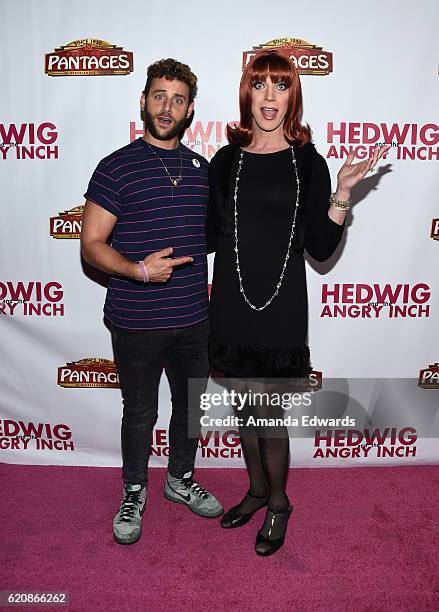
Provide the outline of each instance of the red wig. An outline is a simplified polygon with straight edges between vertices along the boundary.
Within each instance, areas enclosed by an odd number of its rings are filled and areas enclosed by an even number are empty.
[[[227,137],[230,143],[245,147],[251,144],[253,136],[253,122],[251,109],[252,101],[252,88],[256,82],[265,82],[269,75],[272,82],[277,83],[282,82],[289,88],[289,97],[287,111],[285,116],[283,129],[285,138],[291,145],[302,146],[311,140],[311,132],[309,126],[304,126],[300,124],[302,113],[302,96],[300,80],[297,70],[292,61],[287,56],[276,50],[268,50],[257,53],[245,68],[243,72],[240,84],[240,124],[234,128],[227,126]]]

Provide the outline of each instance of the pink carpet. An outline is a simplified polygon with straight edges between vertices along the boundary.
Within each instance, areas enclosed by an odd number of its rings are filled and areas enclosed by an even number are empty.
[[[70,594],[70,611],[146,611],[226,610],[374,612],[389,611],[419,612],[439,610],[438,551],[439,519],[439,466],[320,469],[295,469],[290,471],[289,494],[294,506],[286,543],[278,553],[269,558],[260,558],[253,551],[254,538],[264,516],[262,510],[244,528],[228,531],[222,530],[217,519],[201,519],[182,506],[167,502],[163,496],[164,469],[151,469],[148,506],[143,519],[143,537],[132,546],[120,546],[112,540],[111,521],[119,503],[121,485],[119,469],[2,465],[0,469],[1,487],[0,590],[66,590]],[[219,497],[227,508],[237,502],[247,487],[244,470],[198,469],[196,477]],[[45,607],[34,608],[53,611],[62,607]]]

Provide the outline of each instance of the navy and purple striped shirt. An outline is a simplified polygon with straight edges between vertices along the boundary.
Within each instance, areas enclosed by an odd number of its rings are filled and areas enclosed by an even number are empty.
[[[193,262],[174,268],[170,279],[165,283],[144,284],[136,281],[119,277],[110,277],[104,309],[105,316],[114,326],[129,330],[163,329],[183,327],[193,325],[206,319],[208,315],[207,256],[205,228],[208,198],[208,162],[201,156],[180,144],[182,155],[182,181],[177,187],[173,188],[161,162],[143,139],[140,138],[103,159],[98,165],[91,178],[85,197],[102,207],[117,217],[112,238],[111,246],[130,260],[138,261],[150,254],[168,247],[173,247],[173,257],[193,256]],[[178,151],[153,147],[166,166],[171,176],[178,176],[180,168],[180,156]]]

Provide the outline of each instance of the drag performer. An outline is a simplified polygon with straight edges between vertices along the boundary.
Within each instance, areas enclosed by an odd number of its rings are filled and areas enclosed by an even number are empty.
[[[252,379],[307,378],[311,368],[307,336],[308,311],[304,251],[318,261],[325,261],[333,254],[342,237],[352,189],[376,164],[389,147],[376,148],[371,158],[354,164],[354,154],[350,154],[338,174],[337,190],[331,196],[331,183],[327,163],[312,144],[310,128],[301,124],[302,104],[301,86],[296,68],[287,56],[275,51],[265,51],[257,54],[244,70],[240,86],[240,123],[228,127],[229,144],[218,151],[210,163],[209,176],[211,194],[208,218],[209,250],[216,250],[210,308],[211,335],[209,341],[209,355],[212,369],[253,389]],[[267,506],[265,519],[256,539],[256,552],[261,555],[270,555],[282,546],[292,508],[286,492],[286,481],[289,465],[289,440],[285,427],[269,432],[251,426],[240,428],[240,436],[249,478],[249,489],[241,501],[221,518],[223,528],[236,528],[246,523],[257,510]],[[267,405],[251,408],[260,417],[274,415]]]

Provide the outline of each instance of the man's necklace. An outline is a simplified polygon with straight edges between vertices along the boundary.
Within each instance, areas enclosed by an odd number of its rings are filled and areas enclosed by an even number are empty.
[[[281,287],[290,254],[290,251],[295,229],[297,213],[299,205],[299,200],[300,186],[296,160],[293,147],[291,147],[292,160],[295,172],[297,189],[296,198],[288,246],[280,276],[274,292],[270,298],[266,301],[264,305],[258,307],[249,300],[244,289],[240,266],[238,239],[238,211],[237,206],[239,177],[244,163],[244,152],[241,150],[237,173],[236,175],[234,193],[234,232],[235,240],[236,268],[238,276],[240,292],[248,305],[254,310],[261,311],[271,304],[273,300],[278,294]]]
[[[165,164],[162,159],[153,148],[148,141],[145,140],[146,144],[148,145],[150,149],[159,160],[163,166],[164,169],[171,183],[172,187],[177,187],[182,180],[182,158],[181,147],[179,143],[178,149],[180,157],[180,168],[179,173],[176,177],[171,176]],[[172,193],[173,196],[173,190]]]

